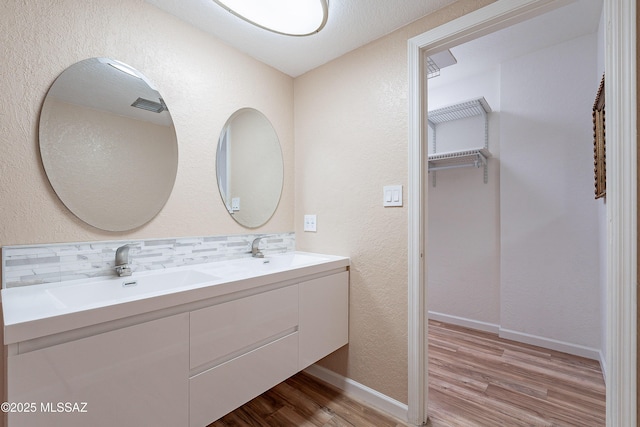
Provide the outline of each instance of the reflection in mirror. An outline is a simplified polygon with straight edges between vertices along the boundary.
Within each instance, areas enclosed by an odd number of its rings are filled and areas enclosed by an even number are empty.
[[[57,78],[47,94],[41,112],[39,133],[41,157],[48,178],[57,195],[69,210],[86,223],[103,230],[122,231],[139,227],[152,219],[163,207],[171,192],[177,171],[178,151],[175,131],[171,116],[163,99],[154,87],[140,72],[118,61],[105,58],[91,58],[72,65]]]
[[[231,216],[240,224],[249,228],[255,228],[265,224],[275,212],[280,199],[283,183],[283,162],[281,148],[277,134],[268,119],[260,112],[251,108],[244,108],[237,111],[229,118],[222,131],[218,142],[216,166],[218,184],[221,196]]]

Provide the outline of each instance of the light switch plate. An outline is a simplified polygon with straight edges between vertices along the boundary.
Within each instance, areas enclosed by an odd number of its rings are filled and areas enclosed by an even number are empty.
[[[317,216],[315,215],[304,215],[304,231],[311,232],[316,232],[317,230],[316,224],[317,222]]]
[[[240,199],[239,197],[235,197],[233,198],[232,199],[232,204],[231,208],[233,212],[241,210],[240,209]]]
[[[383,207],[399,207],[403,206],[402,195],[402,185],[391,185],[383,187]]]

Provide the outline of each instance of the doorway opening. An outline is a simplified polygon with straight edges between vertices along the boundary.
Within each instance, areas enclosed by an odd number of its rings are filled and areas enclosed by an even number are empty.
[[[602,1],[573,3],[446,50],[456,63],[440,68],[439,75],[427,79],[428,168],[427,243],[427,311],[429,320],[491,333],[521,343],[549,349],[548,357],[562,357],[554,351],[585,357],[596,363],[572,357],[575,365],[585,364],[584,377],[591,390],[576,389],[594,399],[574,415],[575,423],[584,415],[584,424],[604,424],[604,383],[596,374],[591,382],[591,374],[605,359],[603,353],[605,322],[604,286],[606,222],[605,203],[594,198],[593,183],[592,105],[604,70]],[[468,370],[477,381],[472,387],[449,378],[447,370],[438,367],[453,361],[437,345],[431,346],[432,366],[439,378],[430,382],[434,391],[431,408],[437,412],[437,404],[445,394],[452,400],[459,398],[456,387],[464,387],[468,401],[476,397],[475,390],[487,382],[487,395],[501,394],[501,402],[486,399],[486,411],[501,405],[506,422],[510,414],[536,416],[537,400],[510,388],[508,379],[490,369],[493,359],[478,357]],[[546,363],[525,346],[510,346],[505,342],[480,333],[476,337],[493,343],[492,354],[501,358],[505,372],[517,364],[524,370],[525,353],[532,363]],[[448,333],[453,344],[461,330],[434,325],[438,333],[429,333],[440,344],[448,340],[441,333]],[[524,377],[515,381],[534,390],[537,385]],[[459,350],[482,356],[476,347],[463,345]],[[564,385],[551,386],[548,393],[561,395]],[[553,410],[540,410],[540,417],[553,417]],[[517,401],[531,408],[526,410],[507,403]],[[439,53],[428,56],[438,63]],[[556,366],[548,365],[550,374]]]
[[[607,423],[611,425],[631,425],[635,423],[636,383],[636,306],[636,241],[637,231],[636,216],[624,212],[636,212],[636,198],[635,97],[636,89],[635,2],[628,0],[619,1],[605,0],[605,15],[607,42],[604,61],[607,72],[606,100],[608,124],[615,123],[615,135],[607,134],[608,183],[617,182],[607,189],[607,307],[606,311],[608,364],[607,371]],[[426,422],[428,393],[427,384],[427,353],[426,323],[427,291],[425,285],[428,254],[425,249],[427,210],[426,136],[428,132],[425,120],[427,104],[424,57],[529,19],[566,4],[568,2],[548,0],[515,0],[510,2],[499,1],[419,36],[409,40],[409,89],[410,103],[409,126],[409,290],[409,400],[408,411],[409,421],[417,425]],[[609,143],[611,136],[615,139],[614,146]]]

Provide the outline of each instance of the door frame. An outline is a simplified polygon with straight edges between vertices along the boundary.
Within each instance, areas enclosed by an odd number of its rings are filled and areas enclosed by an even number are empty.
[[[607,240],[606,250],[607,266],[606,394],[607,426],[636,425],[637,324],[637,197],[636,68],[636,0],[604,0],[605,27],[605,67],[606,73],[605,102],[607,110]],[[528,19],[571,2],[573,0],[500,0],[408,40],[409,157],[408,192],[408,421],[416,426],[426,423],[428,415],[428,362],[426,269],[427,265],[426,243],[427,217],[427,146],[426,137],[427,87],[423,59],[425,54],[455,46]]]

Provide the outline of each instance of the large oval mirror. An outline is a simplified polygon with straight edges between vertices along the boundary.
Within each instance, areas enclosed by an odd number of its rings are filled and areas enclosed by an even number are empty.
[[[57,78],[47,94],[41,112],[39,131],[40,151],[46,174],[55,192],[68,209],[79,218],[92,226],[109,231],[122,231],[136,228],[151,220],[163,207],[171,193],[177,172],[178,154],[176,135],[172,119],[162,97],[151,83],[138,71],[118,61],[105,58],[91,58],[72,65]]]
[[[218,185],[223,202],[233,219],[245,227],[255,228],[265,224],[275,212],[280,199],[283,183],[283,162],[281,149],[278,137],[269,120],[260,112],[251,108],[244,108],[235,112],[226,123],[222,131],[218,142],[216,166]]]

